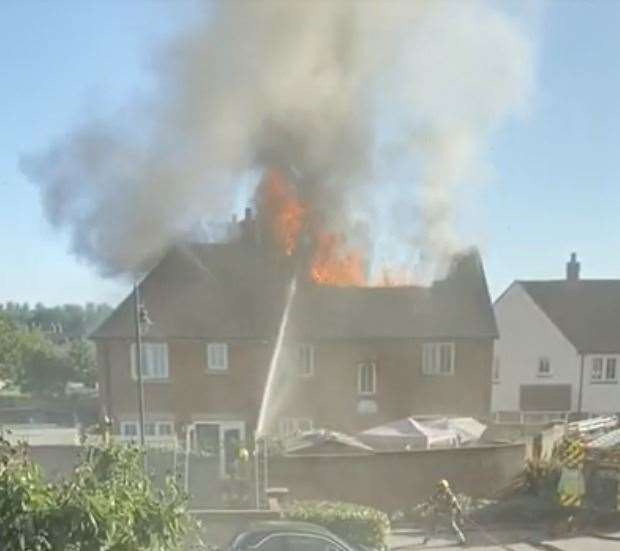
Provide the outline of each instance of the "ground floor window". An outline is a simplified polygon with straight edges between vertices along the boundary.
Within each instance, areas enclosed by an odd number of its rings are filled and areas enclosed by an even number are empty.
[[[591,382],[596,383],[617,382],[618,380],[617,356],[596,356],[591,359]]]
[[[422,367],[422,371],[424,375],[450,375],[454,374],[455,355],[454,343],[450,342],[428,342],[423,344]]]
[[[174,433],[174,425],[172,421],[153,421],[147,420],[144,424],[144,432],[145,438],[171,437]],[[120,424],[120,435],[125,438],[139,438],[140,434],[139,425],[138,421],[130,420],[132,421],[122,421]]]

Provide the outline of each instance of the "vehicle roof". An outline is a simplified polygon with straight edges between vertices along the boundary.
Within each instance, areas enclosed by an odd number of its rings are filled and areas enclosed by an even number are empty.
[[[340,539],[324,527],[310,523],[294,521],[266,521],[258,523],[252,524],[250,528],[235,537],[234,541],[236,545],[250,546],[255,544],[267,536],[277,533],[291,532],[309,534],[328,536],[340,542]]]

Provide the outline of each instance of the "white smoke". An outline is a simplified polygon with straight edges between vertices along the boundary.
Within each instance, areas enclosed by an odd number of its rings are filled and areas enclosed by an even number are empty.
[[[302,194],[331,226],[358,240],[364,226],[371,227],[370,236],[383,234],[406,255],[421,251],[436,264],[463,243],[454,234],[454,204],[461,189],[480,175],[485,145],[492,131],[526,102],[532,83],[531,46],[515,15],[499,12],[496,3],[477,1],[308,1],[216,2],[200,22],[177,38],[155,61],[157,95],[133,104],[111,117],[85,122],[45,152],[22,159],[22,170],[40,187],[49,220],[57,227],[70,229],[74,251],[110,275],[138,270],[206,215],[221,219],[231,211],[241,182],[247,174],[274,164],[293,169],[300,177]],[[410,159],[412,170],[395,185],[383,185],[392,175],[382,172],[384,141]],[[403,216],[391,216],[390,209],[378,210],[380,204],[396,204]]]

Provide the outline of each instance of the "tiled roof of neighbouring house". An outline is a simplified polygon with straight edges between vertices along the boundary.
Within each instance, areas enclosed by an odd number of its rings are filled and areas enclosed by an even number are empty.
[[[141,286],[143,300],[154,323],[148,336],[155,338],[197,338],[220,339],[248,338],[267,339],[275,336],[283,309],[287,286],[292,274],[291,260],[266,256],[258,247],[240,243],[191,245],[173,248],[149,274]],[[308,339],[437,338],[447,337],[462,338],[496,337],[497,330],[481,261],[477,252],[471,251],[456,258],[447,276],[429,286],[386,287],[331,287],[299,282],[290,313],[289,337]],[[93,334],[93,338],[133,338],[133,303],[130,295]]]
[[[620,352],[620,280],[555,280],[553,281],[522,281],[518,282],[548,317],[564,335],[581,353],[603,353]]]

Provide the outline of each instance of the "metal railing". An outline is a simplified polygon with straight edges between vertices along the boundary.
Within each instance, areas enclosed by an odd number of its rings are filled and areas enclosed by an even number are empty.
[[[495,424],[502,425],[510,425],[514,424],[527,425],[542,425],[552,423],[566,423],[568,432],[593,432],[615,427],[618,423],[618,417],[614,415],[603,415],[595,413],[579,413],[572,411],[547,412],[527,411],[499,411],[491,413],[491,419]]]
[[[514,424],[525,425],[542,425],[552,423],[567,423],[572,413],[567,411],[557,412],[513,411],[500,411],[492,413],[492,419],[495,424],[502,425],[510,425]]]

